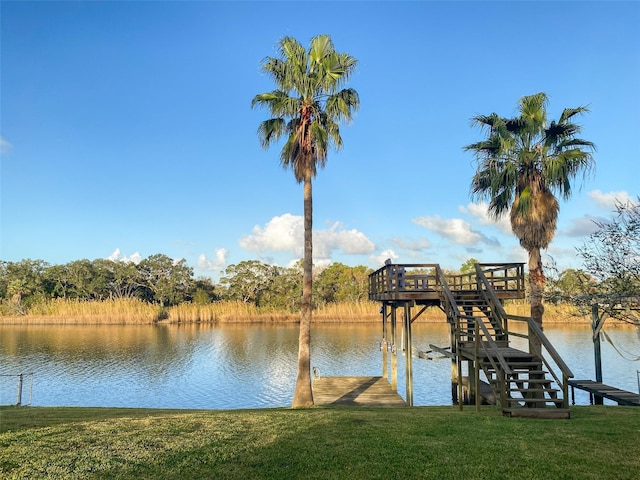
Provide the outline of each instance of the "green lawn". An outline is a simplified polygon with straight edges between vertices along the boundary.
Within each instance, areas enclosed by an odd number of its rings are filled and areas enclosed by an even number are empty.
[[[131,409],[0,407],[0,478],[5,479],[225,479],[469,479],[640,479],[640,408],[610,406],[584,407],[574,407],[571,421],[506,418],[496,408],[487,407],[477,414],[472,407],[460,412],[456,407],[372,408],[315,408],[306,410],[274,409],[224,411],[143,410]]]

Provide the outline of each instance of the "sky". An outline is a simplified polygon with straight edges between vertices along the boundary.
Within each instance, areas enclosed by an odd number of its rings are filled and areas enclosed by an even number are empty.
[[[586,178],[577,178],[570,201],[561,200],[557,233],[544,258],[561,269],[584,267],[576,252],[599,222],[612,217],[615,201],[634,199],[640,194],[640,2],[345,1],[341,2],[168,1],[0,2],[0,56],[1,260],[39,259],[54,265],[84,259],[138,260],[158,253],[186,261],[196,275],[217,279],[227,266],[251,259],[287,267],[302,257],[303,191],[291,172],[280,167],[280,144],[262,150],[256,133],[259,123],[269,117],[267,110],[250,109],[251,98],[275,86],[259,69],[263,58],[277,55],[277,41],[290,35],[307,47],[315,34],[330,34],[336,49],[358,59],[358,67],[346,86],[358,90],[361,105],[350,124],[341,124],[343,150],[330,152],[326,166],[313,181],[315,265],[335,262],[378,269],[388,257],[396,263],[438,263],[445,269],[458,269],[470,257],[486,263],[528,261],[506,219],[496,222],[488,218],[486,204],[472,201],[469,187],[475,168],[473,155],[462,147],[485,138],[482,131],[469,125],[473,116],[493,113],[512,117],[520,97],[544,91],[549,96],[548,117],[556,120],[565,107],[588,106],[590,112],[580,117],[581,137],[596,143],[595,168]]]

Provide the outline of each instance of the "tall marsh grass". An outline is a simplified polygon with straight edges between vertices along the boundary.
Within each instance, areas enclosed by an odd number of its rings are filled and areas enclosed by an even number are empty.
[[[196,323],[201,322],[224,323],[279,322],[277,323],[296,322],[299,318],[299,314],[289,313],[276,310],[272,308],[264,307],[257,307],[254,305],[241,302],[217,302],[209,304],[204,304],[185,303],[168,308],[168,321],[172,323]]]
[[[543,323],[581,323],[590,322],[589,315],[573,305],[569,304],[553,304],[545,303],[544,310]],[[521,316],[530,316],[530,304],[523,301],[515,301],[513,302],[506,302],[505,307],[505,311],[510,314]]]
[[[217,302],[209,304],[184,303],[176,306],[165,308],[147,303],[137,299],[127,299],[96,301],[81,301],[57,299],[40,302],[30,308],[26,315],[0,316],[0,323],[9,324],[152,324],[160,321],[170,323],[297,323],[300,317],[299,312],[290,312],[238,302]],[[380,306],[378,302],[362,301],[325,304],[314,309],[312,320],[315,323],[358,323],[375,322],[380,320]],[[576,307],[565,304],[558,305],[546,304],[545,308],[544,323],[584,323],[590,321],[589,315],[585,315]],[[435,307],[430,307],[418,317],[417,322],[434,323],[446,322],[446,318],[442,311]],[[508,313],[523,316],[529,316],[529,305],[524,302],[507,302],[505,308]]]
[[[162,317],[163,313],[161,308],[138,299],[128,299],[109,300],[99,301],[84,301],[57,299],[39,302],[29,308],[26,316],[6,316],[0,317],[0,323],[40,324],[45,323],[68,324],[152,324]]]

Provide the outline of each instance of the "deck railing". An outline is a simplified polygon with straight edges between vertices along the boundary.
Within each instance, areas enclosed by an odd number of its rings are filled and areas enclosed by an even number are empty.
[[[454,292],[476,290],[478,286],[475,272],[460,274],[445,274],[440,270],[441,279],[438,274],[439,264],[387,264],[369,275],[369,297],[375,300],[380,295],[392,295],[402,293],[440,291],[445,284]],[[492,288],[501,292],[511,292],[514,298],[524,298],[524,264],[520,263],[484,263],[477,265],[484,273]]]
[[[405,292],[432,291],[438,291],[440,287],[436,272],[437,264],[387,264],[369,275],[369,294],[370,298],[375,299],[376,295],[385,294],[391,294]]]
[[[476,277],[476,273],[478,269],[482,272],[492,288],[498,291],[517,292],[524,292],[524,263],[477,263],[475,271],[462,274],[448,275],[447,278],[450,286],[453,291],[467,291],[479,289]]]

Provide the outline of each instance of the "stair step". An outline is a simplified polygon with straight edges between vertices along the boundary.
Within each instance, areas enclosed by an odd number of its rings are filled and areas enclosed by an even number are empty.
[[[504,415],[512,417],[544,418],[553,419],[571,419],[571,413],[570,409],[556,408],[503,408],[502,411]]]
[[[510,367],[514,373],[514,375],[530,375],[528,376],[537,375],[542,377],[550,372],[543,370],[539,370],[515,369],[510,366]],[[524,377],[517,377],[517,379],[521,379]]]
[[[517,379],[511,378],[507,380],[510,383],[520,383],[537,384],[541,385],[555,383],[550,380],[551,379],[545,378],[519,378]]]
[[[509,388],[508,391],[513,392],[519,392],[523,394],[528,393],[548,393],[550,394],[555,393],[559,393],[560,391],[559,389],[555,389],[551,388],[547,389],[541,388]]]
[[[564,403],[562,398],[525,398],[527,397],[517,398],[512,397],[507,399],[507,403],[523,403],[527,404],[532,403],[537,403],[560,404]]]

